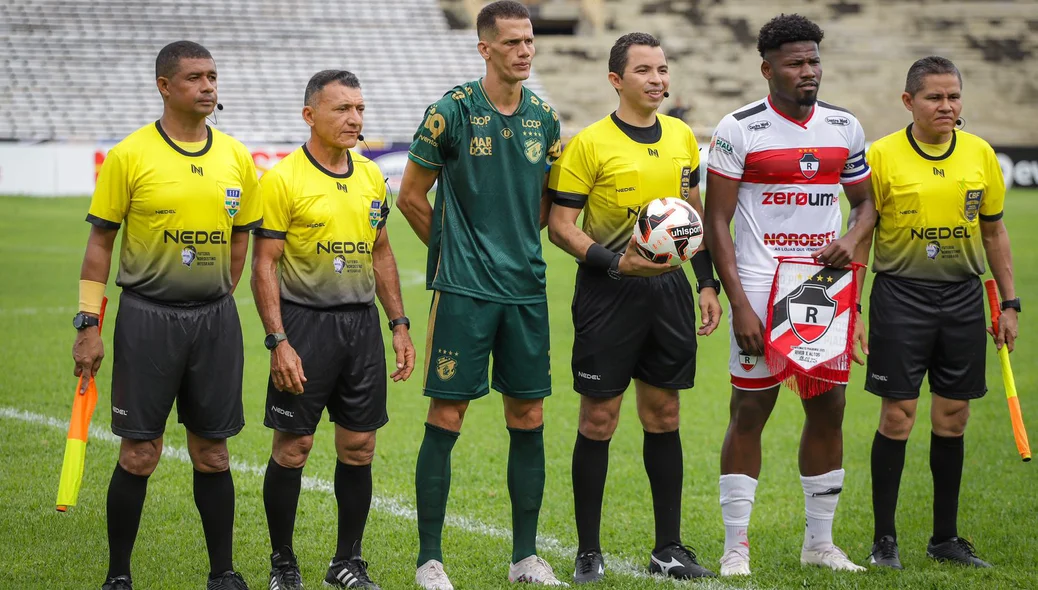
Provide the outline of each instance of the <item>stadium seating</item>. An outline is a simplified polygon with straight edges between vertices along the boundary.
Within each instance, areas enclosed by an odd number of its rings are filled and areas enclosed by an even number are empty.
[[[297,142],[305,133],[299,118],[303,88],[311,73],[324,68],[349,68],[360,76],[369,106],[365,132],[369,139],[391,142],[409,141],[424,108],[457,82],[478,77],[483,71],[471,27],[481,0],[346,0],[340,2],[257,0],[4,0],[0,5],[0,140],[117,139],[161,113],[151,71],[155,53],[167,42],[185,37],[206,44],[219,62],[222,111],[218,115],[221,128],[249,142]],[[966,128],[1002,145],[1033,143],[1038,110],[1038,19],[1033,0],[921,0],[803,0],[794,9],[818,21],[825,30],[823,99],[856,112],[871,139],[897,129],[909,120],[898,98],[908,65],[918,57],[937,53],[955,60],[965,77]],[[756,30],[779,9],[765,0],[537,0],[534,11],[547,17],[576,15],[580,20],[576,36],[539,36],[534,90],[546,94],[562,115],[567,136],[615,108],[615,95],[605,79],[609,47],[618,35],[635,30],[650,32],[663,40],[672,66],[671,106],[679,97],[692,108],[686,118],[701,137],[708,136],[720,116],[766,93],[755,48]]]
[[[346,68],[359,75],[367,103],[365,133],[370,141],[409,141],[426,107],[459,82],[478,78],[485,69],[474,47],[477,40],[472,30],[451,30],[437,0],[349,0],[340,2],[259,0],[6,0],[0,3],[0,139],[39,140],[116,140],[161,114],[161,103],[154,86],[154,59],[159,49],[168,42],[184,38],[201,42],[215,55],[220,75],[220,99],[225,109],[218,113],[218,127],[252,143],[296,142],[307,135],[300,114],[305,83],[314,72],[326,68]]]
[[[1024,124],[1038,119],[1038,15],[1033,0],[927,0],[911,2],[896,0],[805,0],[787,7],[817,21],[827,33],[822,46],[824,77],[821,98],[851,110],[863,121],[868,137],[875,138],[904,126],[909,120],[899,97],[909,65],[917,58],[937,53],[956,61],[964,77],[965,116],[967,129],[1001,145],[1034,143],[1034,124]],[[717,121],[726,113],[763,96],[768,89],[759,72],[760,59],[756,51],[756,34],[762,24],[781,9],[764,0],[576,0],[581,4],[588,25],[578,37],[538,36],[537,72],[552,96],[558,97],[557,106],[568,131],[577,130],[615,108],[616,98],[606,79],[608,50],[618,36],[636,30],[655,34],[665,44],[672,71],[670,107],[678,97],[693,107],[686,118],[701,137],[709,135]]]

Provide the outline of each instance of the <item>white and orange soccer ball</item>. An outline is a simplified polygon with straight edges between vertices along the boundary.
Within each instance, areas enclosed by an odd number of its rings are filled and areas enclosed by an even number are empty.
[[[702,244],[704,230],[701,218],[691,205],[679,198],[663,198],[654,200],[643,206],[634,228],[633,237],[639,253],[649,260],[658,263],[668,263],[673,266],[677,266],[689,260]]]

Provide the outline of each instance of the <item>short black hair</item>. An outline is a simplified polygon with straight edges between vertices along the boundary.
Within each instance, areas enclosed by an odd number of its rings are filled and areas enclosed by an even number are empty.
[[[304,97],[304,106],[315,106],[313,102],[316,94],[329,84],[335,82],[347,87],[359,89],[361,87],[359,80],[356,75],[351,72],[344,70],[322,70],[313,75],[306,86]]]
[[[192,41],[180,40],[167,45],[160,50],[156,59],[156,79],[163,77],[171,79],[177,70],[181,59],[213,59],[212,55],[205,47]]]
[[[628,52],[630,47],[637,45],[652,47],[658,47],[661,45],[659,40],[650,34],[639,32],[633,32],[624,35],[617,39],[611,49],[608,64],[609,71],[616,74],[622,78],[628,61]]]
[[[476,21],[477,32],[480,39],[488,39],[496,36],[497,30],[496,23],[498,19],[530,19],[530,12],[526,6],[513,0],[498,0],[483,7],[478,14]]]
[[[809,19],[798,14],[780,14],[761,27],[758,36],[757,49],[763,58],[768,51],[778,50],[783,44],[804,41],[811,41],[820,44],[824,36],[822,29]]]
[[[960,88],[962,84],[961,73],[952,61],[946,58],[939,56],[929,56],[920,59],[913,63],[908,72],[906,79],[905,91],[913,96],[917,93],[922,90],[926,76],[932,75],[955,74],[959,81]]]

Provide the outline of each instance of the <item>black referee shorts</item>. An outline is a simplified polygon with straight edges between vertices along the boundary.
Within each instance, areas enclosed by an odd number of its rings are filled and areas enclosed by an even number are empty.
[[[918,399],[924,374],[928,374],[930,392],[949,399],[966,400],[983,397],[987,390],[985,376],[987,334],[982,285],[977,277],[961,282],[942,282],[913,280],[879,273],[874,280],[870,297],[869,330],[869,349],[865,389],[882,397],[894,399]]]
[[[298,395],[277,390],[269,378],[264,425],[279,431],[308,436],[314,433],[326,407],[332,422],[349,430],[359,432],[375,431],[388,422],[386,402],[387,370],[384,345],[378,311],[374,304],[347,305],[329,309],[319,309],[302,306],[281,300],[282,319],[288,340],[299,355],[307,382],[303,384],[304,392]]]
[[[192,433],[207,439],[224,439],[239,433],[244,425],[242,397],[243,349],[241,325],[233,297],[229,295],[210,303],[192,306],[178,306],[148,299],[123,289],[115,325],[112,378],[112,431],[117,435],[128,439],[153,440],[162,436],[168,416],[175,400],[179,421]]]
[[[601,271],[581,266],[577,270],[572,312],[575,333],[572,355],[574,390],[589,397],[610,398],[622,394],[633,378],[662,389],[688,389],[694,385],[697,352],[695,306],[691,286],[681,269],[650,278],[626,277],[616,280]]]

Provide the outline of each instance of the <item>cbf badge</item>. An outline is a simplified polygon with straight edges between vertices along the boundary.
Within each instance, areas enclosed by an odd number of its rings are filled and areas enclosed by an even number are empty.
[[[976,190],[967,190],[965,194],[964,212],[967,221],[971,222],[975,220],[979,212],[980,207],[983,194],[983,189],[978,189]]]
[[[227,188],[225,191],[225,209],[230,217],[232,218],[239,212],[241,203],[241,188]]]
[[[372,200],[369,212],[369,221],[370,225],[373,229],[377,228],[382,219],[381,202],[380,200]]]

